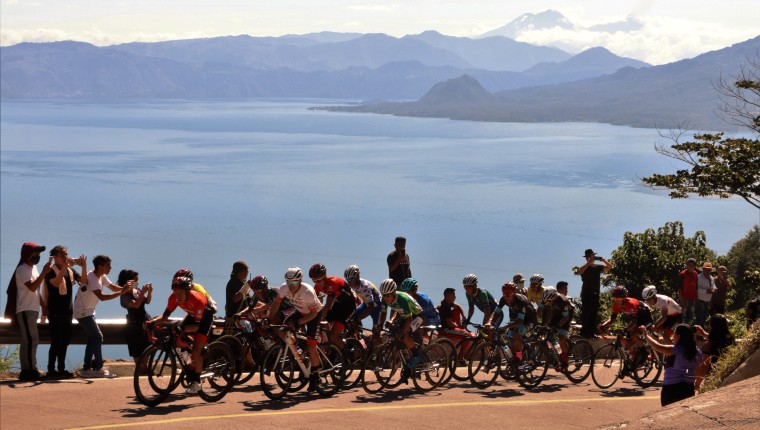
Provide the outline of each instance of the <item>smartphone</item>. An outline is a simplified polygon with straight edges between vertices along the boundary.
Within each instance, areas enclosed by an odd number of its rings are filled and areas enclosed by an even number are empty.
[[[602,261],[602,257],[599,256],[595,256],[594,260],[595,259],[597,261]]]

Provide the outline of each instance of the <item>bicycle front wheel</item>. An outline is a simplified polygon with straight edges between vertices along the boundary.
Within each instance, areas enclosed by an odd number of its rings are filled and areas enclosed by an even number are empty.
[[[471,383],[477,387],[483,389],[490,387],[495,381],[499,373],[500,358],[497,349],[499,347],[490,342],[483,342],[474,348],[469,358],[468,369],[468,373]]]
[[[399,373],[402,365],[400,357],[395,348],[390,345],[384,345],[376,348],[372,351],[365,362],[363,371],[362,386],[365,391],[370,394],[374,394],[384,389],[390,381],[394,374]]]
[[[245,349],[243,344],[237,337],[230,335],[225,335],[218,338],[216,341],[227,345],[231,350],[235,359],[235,383],[237,384],[241,377],[244,369],[245,361]]]
[[[632,376],[636,383],[643,388],[647,388],[653,385],[658,379],[663,367],[663,362],[658,354],[648,345],[645,348],[639,349],[637,357],[638,362],[636,365]]]
[[[203,371],[201,374],[201,390],[197,393],[205,402],[215,402],[222,399],[229,391],[234,384],[236,373],[236,361],[232,351],[228,345],[220,342],[212,342],[204,349],[203,360]]]
[[[456,347],[453,341],[444,337],[440,337],[430,344],[432,345],[434,343],[439,345],[443,350],[446,354],[446,358],[448,363],[445,372],[441,381],[436,385],[444,385],[448,383],[451,379],[456,369],[456,359],[457,353]]]
[[[601,389],[605,389],[611,387],[621,375],[623,366],[623,352],[613,344],[608,344],[601,347],[595,354],[591,373],[593,382]]]
[[[137,399],[143,404],[149,407],[156,406],[166,399],[175,385],[174,381],[177,379],[177,366],[176,359],[170,350],[161,345],[152,345],[143,352],[136,365],[133,380],[133,385]]]
[[[423,393],[432,390],[438,386],[446,379],[446,374],[450,375],[449,363],[450,361],[450,356],[453,351],[453,344],[449,340],[450,345],[445,342],[434,341],[422,350],[422,358],[413,369],[410,369],[414,386],[418,391]]]
[[[345,358],[345,365],[344,378],[342,388],[345,389],[349,389],[353,388],[360,383],[363,372],[364,362],[366,358],[366,353],[362,344],[358,340],[351,338],[345,340],[344,354]]]
[[[543,380],[547,372],[547,359],[551,353],[547,348],[543,341],[539,341],[527,342],[524,344],[523,357],[516,370],[516,379],[519,384],[527,389],[531,389],[537,387]]]
[[[335,394],[342,385],[345,371],[344,355],[340,348],[333,344],[328,344],[319,346],[320,366],[318,373],[319,377],[319,382],[317,386],[317,390],[320,395],[324,397],[329,397]]]
[[[564,375],[572,382],[577,384],[586,380],[590,374],[592,369],[594,353],[592,345],[586,340],[570,340],[567,368]]]
[[[289,390],[294,377],[294,361],[289,349],[285,348],[281,345],[275,345],[270,348],[265,356],[259,373],[261,385],[264,392],[267,397],[273,400],[280,400]]]

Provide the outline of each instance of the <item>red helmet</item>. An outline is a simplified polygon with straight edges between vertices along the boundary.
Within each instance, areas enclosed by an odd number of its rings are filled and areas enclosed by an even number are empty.
[[[189,269],[185,268],[179,270],[174,274],[173,279],[179,278],[180,277],[184,277],[189,278],[191,282],[192,282],[194,278],[193,274]]]
[[[309,273],[309,277],[313,279],[316,278],[320,278],[325,276],[326,274],[326,268],[324,264],[320,263],[316,263],[310,268]]]
[[[513,282],[507,282],[502,285],[502,292],[504,293],[508,293],[514,294],[516,290],[516,284]]]
[[[181,288],[187,290],[191,289],[193,283],[191,278],[181,276],[173,279],[172,284],[172,289],[179,288]]]
[[[625,298],[628,296],[628,292],[627,288],[621,285],[617,286],[613,289],[612,294],[613,298]]]
[[[257,276],[247,282],[249,283],[248,284],[254,291],[258,291],[263,290],[268,288],[268,279],[264,276]]]

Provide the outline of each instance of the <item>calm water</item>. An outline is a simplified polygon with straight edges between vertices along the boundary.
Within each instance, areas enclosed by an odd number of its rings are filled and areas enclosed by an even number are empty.
[[[459,287],[459,302],[465,302],[460,279],[470,271],[479,274],[481,285],[493,292],[516,272],[544,274],[549,285],[567,279],[572,295],[578,294],[581,280],[570,273],[587,247],[607,255],[620,244],[625,231],[638,231],[682,219],[689,235],[704,229],[710,247],[723,254],[758,221],[758,212],[740,200],[674,200],[638,185],[637,178],[678,167],[652,150],[658,136],[655,130],[592,124],[500,124],[307,111],[307,106],[329,104],[329,100],[286,102],[2,102],[0,184],[0,270],[4,288],[17,262],[21,242],[32,240],[47,245],[66,244],[72,253],[107,254],[114,260],[113,281],[122,267],[138,269],[142,281],[155,283],[158,291],[149,311],[159,314],[167,300],[170,277],[176,269],[189,266],[220,303],[233,260],[243,259],[276,284],[288,266],[326,263],[329,274],[340,275],[348,264],[360,264],[363,276],[378,283],[387,275],[385,259],[396,235],[406,235],[414,275],[437,302],[444,287]],[[98,316],[121,317],[125,312],[113,301],[99,304]],[[109,355],[126,356],[126,346]],[[70,359],[82,361],[77,351]]]

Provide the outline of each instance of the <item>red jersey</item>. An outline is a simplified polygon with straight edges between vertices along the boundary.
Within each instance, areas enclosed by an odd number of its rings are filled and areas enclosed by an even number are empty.
[[[320,287],[315,287],[315,291],[319,294],[320,293],[327,295],[329,297],[333,297],[335,301],[346,301],[355,302],[355,297],[348,283],[342,278],[331,276],[326,276],[322,286]]]
[[[631,298],[625,298],[620,305],[613,303],[612,312],[614,314],[625,314],[634,317],[638,314],[639,310],[639,300]]]
[[[683,284],[683,288],[681,294],[681,299],[686,300],[697,300],[697,288],[698,272],[685,269],[678,274],[682,278]]]
[[[178,303],[174,294],[170,295],[166,309],[163,315],[167,317],[178,307],[184,310],[196,320],[194,321],[200,321],[202,317],[207,304],[205,296],[202,293],[189,289],[187,299],[182,305]]]

